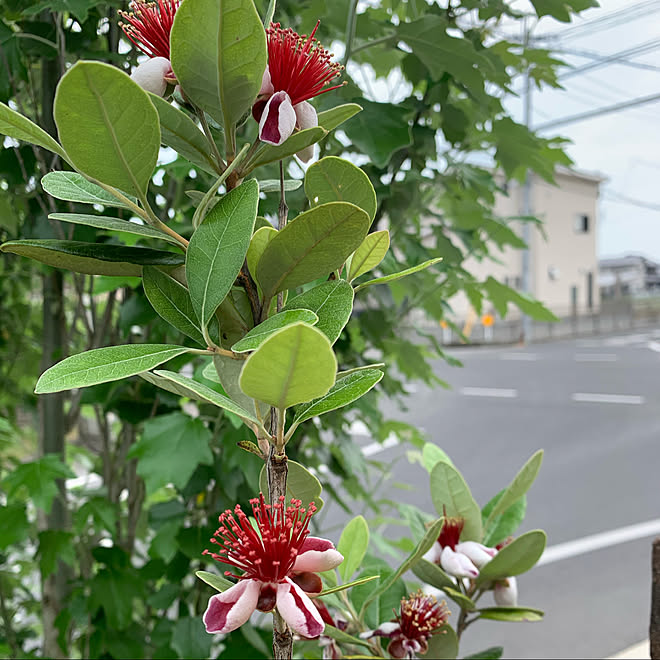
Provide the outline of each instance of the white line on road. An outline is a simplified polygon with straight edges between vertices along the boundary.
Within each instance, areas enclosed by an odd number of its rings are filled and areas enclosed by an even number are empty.
[[[369,457],[396,446],[399,444],[399,440],[394,434],[390,434],[384,441],[383,443],[375,442],[369,444],[362,448],[362,452],[365,457]]]
[[[578,353],[574,355],[574,361],[579,362],[614,362],[618,360],[618,356],[616,354],[606,353]]]
[[[612,403],[619,404],[640,405],[646,402],[644,396],[634,395],[604,394],[600,393],[573,393],[571,396],[572,400],[577,402],[600,403]]]
[[[467,396],[493,397],[500,398],[516,398],[518,394],[517,389],[497,388],[467,387],[460,388],[460,394]]]
[[[655,352],[660,352],[660,342],[656,341],[649,341],[648,346],[649,349]]]
[[[547,547],[537,565],[543,565],[559,561],[620,544],[660,534],[660,518],[642,523],[634,524],[605,532],[595,534],[571,541]]]
[[[540,357],[538,354],[534,353],[516,352],[518,353],[505,353],[500,355],[500,359],[510,361],[536,361],[540,359]]]

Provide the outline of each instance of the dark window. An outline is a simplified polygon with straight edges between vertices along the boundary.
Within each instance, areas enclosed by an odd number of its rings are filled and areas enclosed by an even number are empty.
[[[574,229],[575,233],[589,233],[589,216],[585,214],[579,214],[575,216],[574,223]]]

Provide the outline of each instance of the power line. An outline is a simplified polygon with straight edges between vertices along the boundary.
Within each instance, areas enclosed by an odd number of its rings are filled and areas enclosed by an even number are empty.
[[[640,200],[612,191],[606,191],[603,193],[608,197],[610,197],[612,202],[630,205],[656,211],[660,211],[660,204]]]
[[[553,50],[553,54],[563,54],[586,58],[603,62],[608,56],[603,55],[595,52],[570,49],[562,49]],[[660,67],[643,62],[635,62],[631,60],[621,59],[615,63],[635,68],[660,72]]]
[[[535,130],[544,130],[574,123],[602,115],[618,112],[629,108],[660,101],[660,94],[657,94],[649,96],[641,97],[617,104],[594,110],[565,117],[537,126]]]

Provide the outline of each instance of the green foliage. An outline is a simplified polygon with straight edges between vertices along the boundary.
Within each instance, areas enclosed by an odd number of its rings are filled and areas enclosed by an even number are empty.
[[[61,156],[66,159],[66,154],[60,145],[46,132],[27,118],[9,107],[5,103],[0,103],[0,134],[8,136],[18,140],[22,140],[45,148]]]
[[[58,171],[46,174],[41,180],[42,187],[51,196],[61,200],[123,208],[130,208],[128,204],[94,183],[90,182],[82,175],[76,172]],[[132,198],[124,198],[130,201]],[[138,201],[133,199],[134,203]]]
[[[240,353],[256,350],[266,339],[279,330],[288,326],[294,323],[306,323],[310,325],[315,325],[318,321],[318,316],[313,312],[305,308],[299,309],[286,310],[272,316],[251,330],[238,342],[232,346],[232,351]]]
[[[344,528],[337,546],[337,550],[344,556],[344,560],[338,569],[340,575],[343,581],[348,580],[361,565],[369,545],[369,528],[366,521],[363,516],[356,516]]]
[[[541,530],[532,530],[520,536],[500,550],[496,556],[482,568],[477,583],[482,583],[488,580],[500,579],[521,574],[531,569],[541,557],[545,548],[547,538],[545,533]]]
[[[480,619],[486,619],[498,621],[517,622],[533,622],[542,620],[544,613],[540,610],[531,608],[515,607],[493,607],[489,608],[484,608],[479,610]]]
[[[390,241],[389,232],[386,230],[382,230],[369,234],[351,257],[348,279],[351,281],[363,274],[368,272],[379,265],[389,250]]]

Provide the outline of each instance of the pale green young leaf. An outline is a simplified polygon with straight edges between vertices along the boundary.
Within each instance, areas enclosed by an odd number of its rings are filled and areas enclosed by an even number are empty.
[[[257,277],[264,291],[265,298],[269,300],[275,293],[296,287],[327,275],[341,266],[349,255],[357,248],[366,235],[370,225],[369,217],[366,212],[352,204],[344,202],[331,202],[313,208],[297,216],[269,242],[259,262],[257,269]]]
[[[89,181],[82,175],[76,172],[62,171],[48,172],[41,180],[42,187],[50,195],[60,200],[93,204],[121,208],[130,208],[129,206],[99,186]],[[137,205],[137,199],[127,196],[130,201]]]
[[[512,622],[534,622],[541,621],[544,615],[544,611],[533,608],[523,607],[489,607],[478,610],[479,618],[490,620]]]
[[[207,571],[199,570],[194,573],[198,578],[219,592],[223,592],[235,585],[228,580],[214,573],[209,572]]]
[[[231,350],[238,353],[256,350],[265,340],[275,332],[293,323],[300,322],[315,325],[318,320],[317,315],[309,310],[305,309],[291,310],[283,311],[269,318],[251,330],[239,341],[232,346]]]
[[[52,267],[61,268],[85,274],[113,276],[140,276],[144,265],[152,265],[173,268],[183,264],[183,255],[176,253],[140,247],[129,247],[113,244],[91,243],[53,239],[26,239],[6,242],[0,246],[0,250],[16,254],[30,258]]]
[[[53,213],[48,216],[49,218],[71,223],[89,226],[104,230],[124,232],[153,239],[159,239],[175,245],[180,246],[179,241],[167,234],[149,226],[125,220],[118,219],[113,217],[72,213]]]
[[[64,160],[68,160],[67,155],[63,148],[45,131],[24,116],[12,109],[4,103],[0,103],[0,134],[4,135],[42,147],[61,156]]]
[[[531,569],[541,557],[545,549],[547,537],[543,530],[533,530],[523,534],[501,549],[496,556],[481,568],[477,583],[481,584],[494,580],[519,575]]]
[[[186,255],[186,275],[192,303],[202,327],[206,327],[217,309],[228,294],[243,264],[252,235],[258,206],[258,185],[256,180],[249,180],[227,193],[206,216],[191,238]]]
[[[453,463],[448,455],[436,445],[432,443],[425,443],[422,450],[422,463],[426,470],[430,473],[435,465],[438,461],[443,461],[453,466]]]
[[[430,477],[430,485],[432,501],[439,515],[464,518],[465,524],[461,537],[461,541],[474,541],[481,542],[482,538],[481,511],[464,479],[455,467],[441,460],[433,467]]]
[[[316,327],[326,334],[332,344],[337,340],[351,315],[353,307],[353,289],[349,283],[341,279],[323,282],[288,301],[284,309],[308,309],[316,313],[319,319]]]
[[[145,193],[155,166],[160,146],[160,128],[157,113],[146,92],[125,73],[113,66],[101,62],[79,61],[67,71],[58,84],[54,105],[54,116],[62,144],[77,170],[103,183],[140,196]]]
[[[192,350],[183,346],[152,344],[131,344],[95,349],[66,358],[43,373],[37,383],[35,390],[36,394],[42,394],[89,386],[122,379],[151,369],[177,356]]]
[[[359,284],[355,289],[356,293],[361,290],[372,285],[389,283],[425,269],[443,260],[441,257],[428,260],[422,263],[402,271],[373,279]]]
[[[267,245],[273,237],[277,234],[277,230],[271,226],[258,228],[252,236],[246,257],[248,268],[256,282],[260,284],[256,278],[258,263]]]
[[[369,528],[364,517],[359,514],[349,522],[343,530],[339,541],[337,547],[338,552],[344,556],[344,561],[339,565],[338,570],[343,581],[348,580],[361,565],[368,548],[369,542]]]
[[[319,330],[304,323],[294,323],[272,334],[246,361],[241,373],[239,384],[244,394],[282,410],[294,405],[306,402],[326,394],[335,382],[337,363],[328,338]]]
[[[177,11],[171,33],[171,62],[178,81],[188,98],[208,113],[219,123],[229,127],[237,123],[245,113],[249,111],[259,92],[267,60],[266,35],[252,0],[184,0]]]
[[[334,201],[345,201],[351,203],[366,211],[372,221],[374,217],[377,207],[376,193],[367,175],[360,169],[347,160],[333,156],[328,156],[311,165],[305,175],[305,193],[312,207]]]
[[[265,180],[258,180],[260,193],[267,193],[280,192],[281,188],[281,183],[279,179],[269,179]],[[285,192],[295,191],[303,185],[303,181],[298,179],[284,179],[284,188]]]
[[[364,109],[360,105],[353,103],[346,103],[322,112],[318,113],[318,124],[328,132],[334,129]]]
[[[379,579],[380,575],[375,575],[363,578],[360,578],[344,584],[334,586],[330,588],[323,590],[318,596],[321,597],[347,590],[360,585]],[[320,574],[326,577],[328,572]]]
[[[341,371],[337,371],[337,380],[344,377],[357,372],[374,369],[380,369],[386,366],[385,363],[372,363],[370,364],[364,365]]]
[[[385,256],[390,246],[390,238],[388,230],[381,230],[368,235],[352,256],[348,278],[351,281],[379,265]]]

